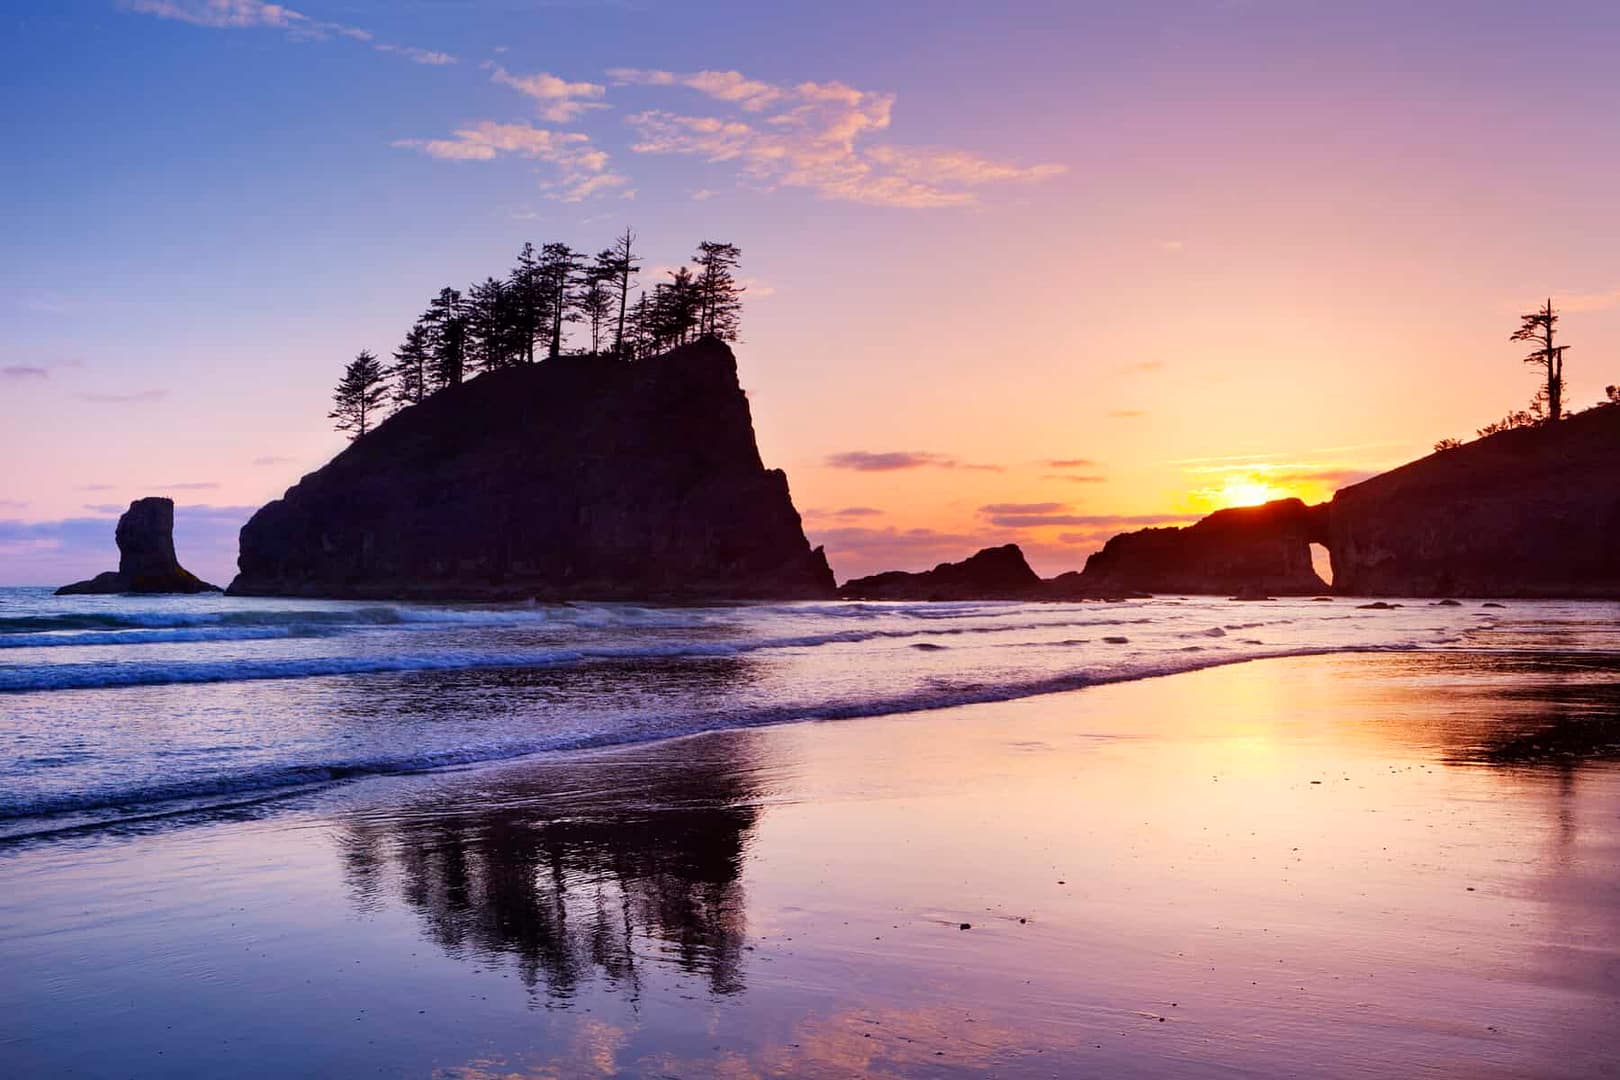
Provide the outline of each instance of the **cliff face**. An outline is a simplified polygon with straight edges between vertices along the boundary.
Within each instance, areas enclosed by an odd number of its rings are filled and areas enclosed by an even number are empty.
[[[820,549],[810,550],[782,472],[763,468],[732,351],[708,339],[636,363],[565,357],[479,376],[395,415],[254,515],[241,532],[238,576],[229,590],[235,594],[474,600],[524,598],[680,599],[809,598],[833,595],[834,581]]]
[[[218,587],[202,581],[179,565],[173,542],[174,503],[169,498],[149,497],[133,501],[116,523],[115,540],[120,553],[119,570],[102,573],[91,579],[64,586],[57,590],[58,595],[129,593],[193,593],[219,591]]]
[[[939,563],[933,570],[914,573],[891,571],[849,581],[838,592],[848,599],[907,600],[1013,599],[1033,596],[1040,588],[1043,582],[1029,565],[1018,545],[1008,544],[982,550],[959,563]]]
[[[1299,499],[1284,499],[1258,506],[1220,510],[1185,528],[1150,528],[1115,536],[1098,552],[1089,557],[1080,576],[1065,575],[1052,583],[1056,590],[1073,595],[1150,593],[1312,595],[1326,592],[1328,587],[1312,568],[1309,544],[1328,539],[1322,507],[1308,507]]]
[[[1519,597],[1620,597],[1620,407],[1608,406],[1577,415],[1550,427],[1510,431],[1432,455],[1339,491],[1331,503],[1330,543],[1336,591],[1356,595]]]

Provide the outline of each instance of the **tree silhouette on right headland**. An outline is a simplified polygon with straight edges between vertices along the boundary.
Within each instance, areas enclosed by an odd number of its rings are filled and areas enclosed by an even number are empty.
[[[1555,423],[1562,419],[1563,381],[1563,353],[1568,346],[1555,346],[1554,341],[1558,316],[1549,297],[1543,309],[1525,314],[1520,327],[1509,340],[1533,342],[1539,346],[1524,357],[1524,362],[1543,366],[1546,374],[1545,387],[1545,422]]]

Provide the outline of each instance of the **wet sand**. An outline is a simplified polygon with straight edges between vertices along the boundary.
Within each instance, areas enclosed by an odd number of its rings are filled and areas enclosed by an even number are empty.
[[[1267,661],[1013,702],[883,719],[779,726],[427,776],[373,780],[202,820],[160,822],[0,850],[0,1075],[15,1076],[855,1077],[1290,1076],[1589,1077],[1620,1072],[1620,660],[1408,653]]]

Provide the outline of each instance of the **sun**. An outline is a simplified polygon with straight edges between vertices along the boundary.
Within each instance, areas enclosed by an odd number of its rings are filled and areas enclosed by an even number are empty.
[[[1204,494],[1210,504],[1216,508],[1223,508],[1259,505],[1277,499],[1286,497],[1288,493],[1254,477],[1234,476],[1226,479],[1221,487],[1207,490]]]

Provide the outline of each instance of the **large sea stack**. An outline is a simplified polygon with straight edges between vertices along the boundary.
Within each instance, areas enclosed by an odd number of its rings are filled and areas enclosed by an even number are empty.
[[[632,362],[571,356],[487,373],[398,412],[253,516],[240,533],[239,574],[228,590],[234,594],[475,601],[524,598],[676,600],[817,598],[834,595],[834,580],[821,550],[809,547],[782,471],[763,468],[734,355],[718,340],[704,339],[659,356]]]
[[[1549,425],[1504,432],[1433,454],[1339,491],[1330,505],[1330,543],[1336,591],[1354,595],[1599,598],[1620,597],[1620,406],[1602,406]]]
[[[173,541],[174,505],[170,498],[146,497],[132,502],[116,523],[115,538],[120,555],[119,570],[104,572],[91,579],[64,586],[56,590],[58,595],[139,593],[146,594],[218,592],[219,588],[201,580],[181,566],[177,558]]]

